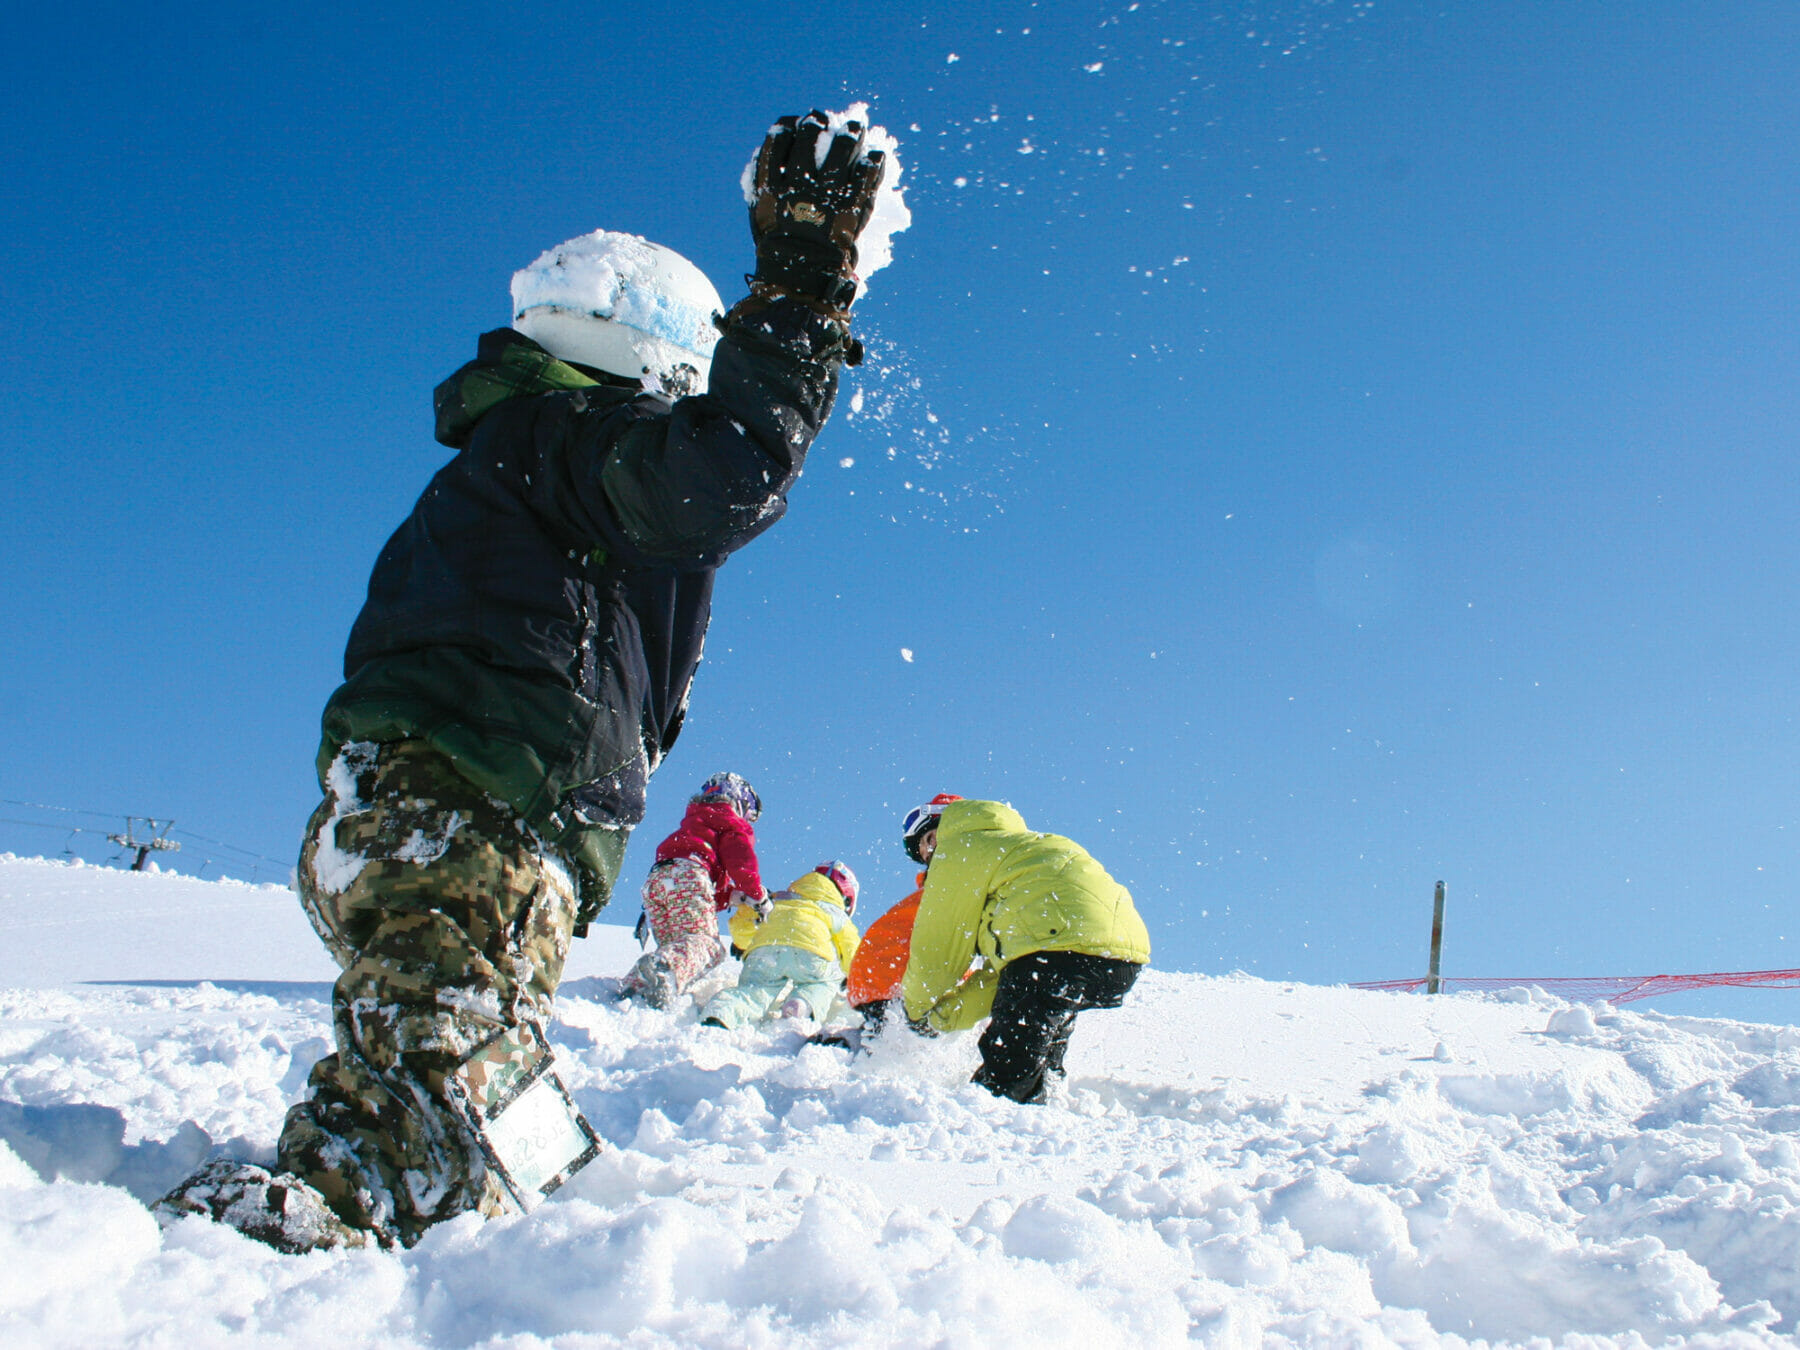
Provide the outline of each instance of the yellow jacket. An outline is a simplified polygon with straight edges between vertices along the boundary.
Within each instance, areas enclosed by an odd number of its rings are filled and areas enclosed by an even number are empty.
[[[828,960],[836,960],[847,974],[859,941],[858,930],[845,912],[842,896],[833,882],[816,871],[806,873],[785,890],[772,894],[773,905],[768,916],[757,924],[753,909],[742,905],[731,915],[729,926],[732,943],[746,953],[763,946],[782,945],[801,949]]]
[[[910,956],[900,990],[907,1016],[942,1030],[966,1029],[989,1014],[1000,971],[1011,960],[1038,951],[1078,952],[1143,964],[1151,958],[1148,932],[1127,891],[1078,845],[1063,836],[1031,832],[1015,809],[1002,803],[970,800],[944,806],[912,936]],[[962,978],[978,955],[981,968]]]

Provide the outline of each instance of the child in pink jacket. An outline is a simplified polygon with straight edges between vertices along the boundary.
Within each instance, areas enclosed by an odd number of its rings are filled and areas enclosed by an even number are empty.
[[[748,783],[734,772],[711,775],[690,800],[680,826],[661,843],[643,890],[644,913],[657,945],[638,960],[622,981],[621,996],[641,998],[655,1008],[664,1009],[725,956],[717,925],[717,914],[744,900],[761,908],[766,902],[755,850],[754,822],[760,814],[760,799]]]

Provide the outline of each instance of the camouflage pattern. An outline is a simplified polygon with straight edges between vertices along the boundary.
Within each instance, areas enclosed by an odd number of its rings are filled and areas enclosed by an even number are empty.
[[[724,959],[725,950],[719,934],[712,878],[704,862],[683,856],[654,865],[643,887],[643,906],[658,947],[641,958],[622,981],[622,990],[629,995],[645,997],[655,1006],[664,1007]]]
[[[168,1227],[189,1216],[199,1216],[233,1227],[246,1236],[289,1254],[369,1246],[375,1239],[369,1231],[348,1226],[329,1208],[316,1190],[291,1173],[272,1173],[260,1166],[221,1158],[204,1165],[151,1207],[160,1225]]]
[[[480,1133],[484,1156],[515,1202],[527,1211],[598,1155],[600,1141],[571,1098],[553,1066],[553,1055],[541,1031],[529,1022],[498,1035],[466,1060],[450,1078],[447,1090],[464,1106],[467,1117]]]
[[[457,1077],[470,1102],[485,1116],[499,1110],[527,1082],[548,1048],[535,1026],[526,1023],[510,1034],[499,1035],[468,1058],[460,1067]]]
[[[577,903],[568,870],[509,806],[473,787],[442,754],[419,741],[347,744],[329,769],[327,795],[312,817],[300,860],[299,889],[306,914],[343,970],[332,995],[337,1052],[314,1065],[307,1098],[290,1109],[279,1143],[280,1166],[311,1184],[346,1223],[411,1246],[429,1225],[465,1211],[502,1212],[505,1191],[446,1092],[446,1078],[500,1031],[548,1020],[570,943]]]

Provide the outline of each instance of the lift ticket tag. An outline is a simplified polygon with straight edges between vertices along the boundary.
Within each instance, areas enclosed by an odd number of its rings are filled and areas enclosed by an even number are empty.
[[[459,1104],[488,1161],[520,1208],[527,1211],[598,1155],[600,1146],[594,1130],[580,1113],[554,1069],[550,1050],[537,1028],[529,1023],[505,1030],[488,1041],[449,1077],[450,1096]]]

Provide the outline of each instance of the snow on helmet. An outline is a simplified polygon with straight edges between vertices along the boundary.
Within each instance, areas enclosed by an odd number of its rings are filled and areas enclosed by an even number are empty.
[[[859,883],[853,871],[846,862],[835,859],[818,865],[814,870],[831,881],[843,897],[846,914],[853,914],[859,892]]]
[[[641,380],[645,387],[675,397],[705,392],[718,331],[713,319],[725,308],[717,291],[700,269],[674,251],[634,235],[597,230],[552,248],[511,277],[512,326],[559,358],[632,380]]]
[[[722,801],[730,805],[747,821],[754,822],[760,815],[761,805],[759,796],[747,781],[736,773],[722,772],[710,776],[691,800],[695,802]]]
[[[917,863],[923,864],[927,861],[919,852],[920,841],[925,834],[938,826],[944,805],[964,799],[957,794],[941,793],[935,796],[925,805],[913,808],[903,819],[903,845],[907,856]]]

